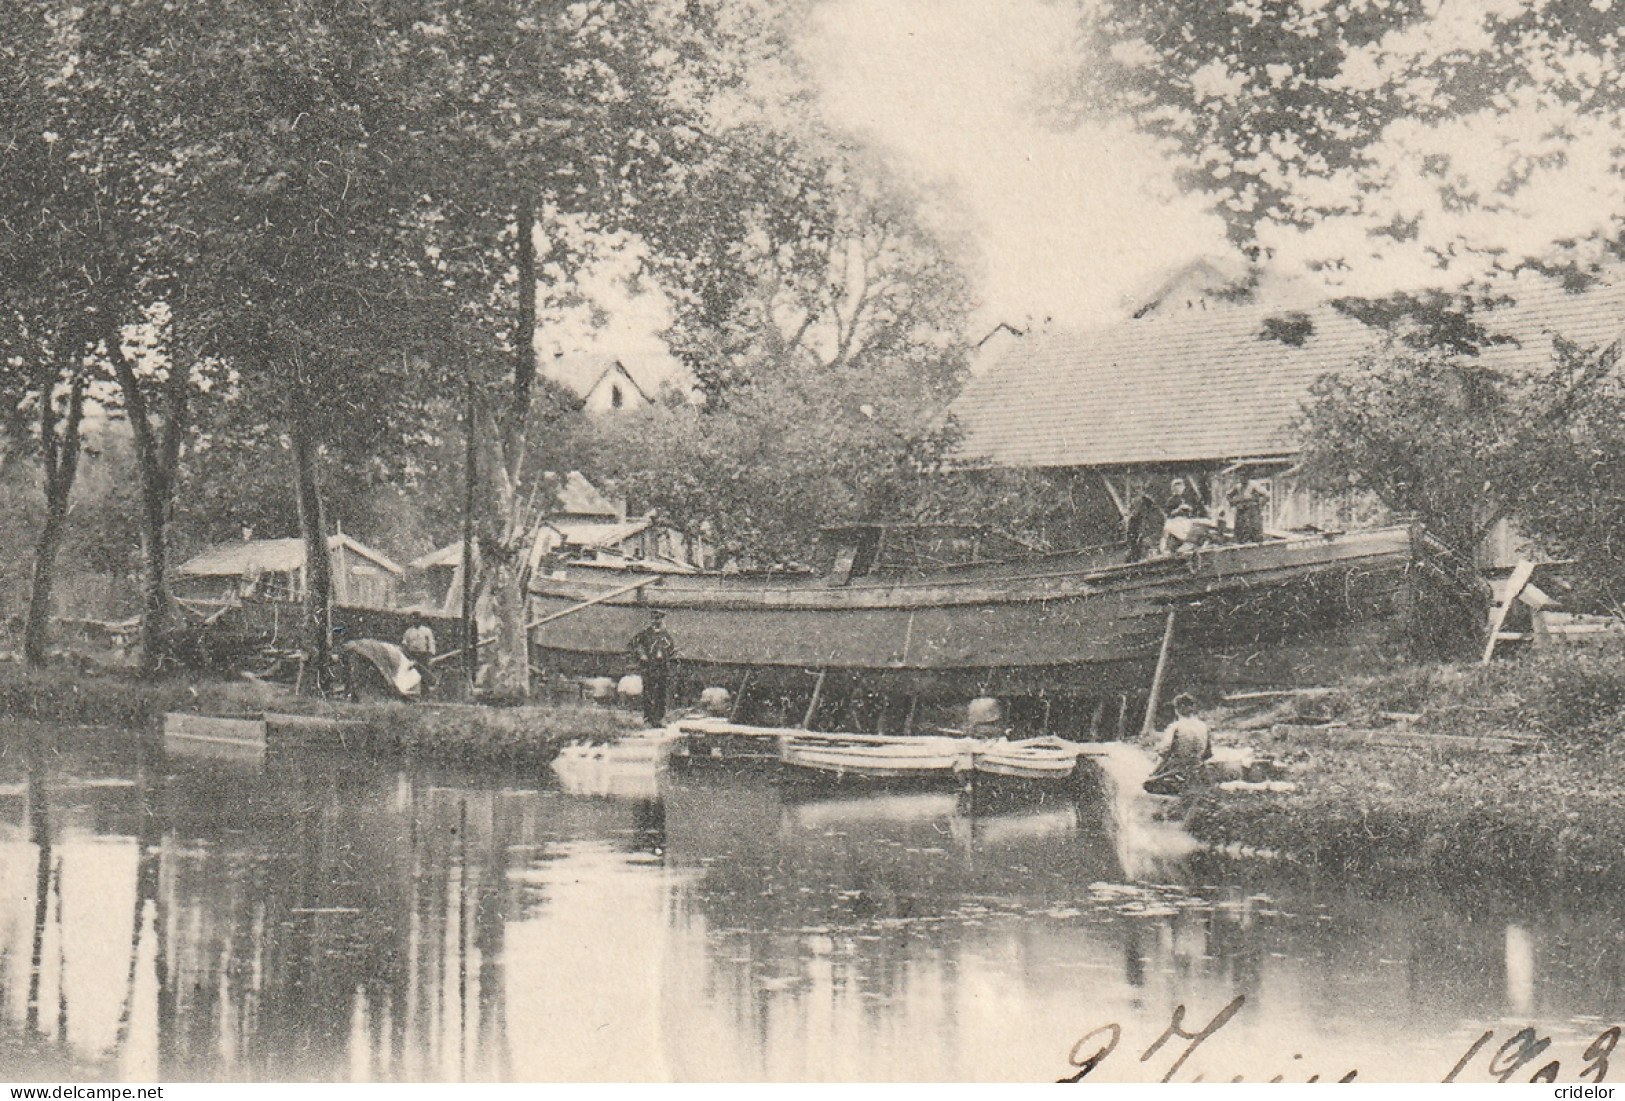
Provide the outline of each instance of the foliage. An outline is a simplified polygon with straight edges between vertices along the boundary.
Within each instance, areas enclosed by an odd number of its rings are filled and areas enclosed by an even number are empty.
[[[1527,417],[1515,442],[1518,479],[1518,524],[1555,559],[1571,561],[1578,605],[1618,615],[1625,600],[1625,452],[1625,380],[1620,375],[1618,345],[1596,352],[1559,340],[1556,360],[1550,372],[1522,381],[1518,397]]]
[[[1302,422],[1304,475],[1325,488],[1370,490],[1394,510],[1412,513],[1466,560],[1499,517],[1514,517],[1520,532],[1536,540],[1548,557],[1573,561],[1580,605],[1615,609],[1625,591],[1625,575],[1618,544],[1625,515],[1625,385],[1619,373],[1617,348],[1598,351],[1558,340],[1553,361],[1525,375],[1505,376],[1485,369],[1474,358],[1491,338],[1472,318],[1472,305],[1433,298],[1352,306],[1369,318],[1384,319],[1393,335],[1387,346],[1346,370],[1317,381]]]
[[[1090,48],[1070,103],[1073,111],[1127,109],[1145,131],[1170,140],[1184,155],[1188,182],[1214,199],[1237,245],[1334,271],[1382,257],[1437,268],[1476,256],[1485,263],[1514,266],[1559,255],[1593,259],[1598,244],[1620,240],[1621,215],[1605,198],[1625,93],[1602,75],[1614,69],[1622,42],[1617,11],[1588,0],[1516,0],[1497,4],[1298,0],[1249,0],[1221,5],[1184,0],[1109,0],[1089,19]],[[1110,73],[1103,89],[1082,74]]]
[[[1401,302],[1386,310],[1360,310],[1369,320],[1385,319],[1390,332],[1388,344],[1344,371],[1328,374],[1315,383],[1300,427],[1305,443],[1302,458],[1305,480],[1329,490],[1357,489],[1373,492],[1392,510],[1414,514],[1453,550],[1467,558],[1510,499],[1506,495],[1513,464],[1508,442],[1516,421],[1503,380],[1478,367],[1472,356],[1479,345],[1467,318],[1471,306],[1438,300]]]

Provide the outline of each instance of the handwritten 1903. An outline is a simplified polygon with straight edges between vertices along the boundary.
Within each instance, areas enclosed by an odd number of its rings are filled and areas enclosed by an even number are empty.
[[[1138,1063],[1149,1063],[1161,1056],[1168,1061],[1160,1081],[1170,1083],[1194,1053],[1231,1021],[1246,1003],[1245,995],[1238,995],[1201,1028],[1191,1032],[1185,1027],[1186,1005],[1176,1005],[1166,1028],[1138,1057]],[[1541,1062],[1553,1046],[1552,1037],[1541,1035],[1534,1027],[1525,1027],[1504,1040],[1488,1057],[1482,1069],[1489,1079],[1505,1084],[1532,1067],[1528,1083],[1556,1083],[1562,1070],[1562,1062],[1554,1058]],[[1123,1039],[1123,1027],[1115,1021],[1090,1030],[1074,1044],[1067,1059],[1074,1072],[1058,1081],[1080,1082],[1114,1055]],[[1597,1084],[1606,1080],[1611,1057],[1621,1037],[1622,1027],[1616,1024],[1600,1031],[1580,1054],[1579,1080]],[[1496,1038],[1495,1030],[1489,1029],[1476,1038],[1441,1080],[1447,1083],[1462,1080]],[[1354,1082],[1359,1075],[1357,1067],[1336,1078],[1337,1082]],[[1306,1081],[1319,1082],[1322,1076],[1314,1073]],[[1269,1081],[1282,1083],[1285,1075],[1277,1075]],[[1202,1080],[1199,1073],[1192,1081]],[[1243,1081],[1239,1075],[1231,1081]]]

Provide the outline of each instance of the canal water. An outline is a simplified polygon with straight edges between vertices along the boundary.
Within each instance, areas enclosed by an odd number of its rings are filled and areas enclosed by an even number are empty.
[[[0,1078],[93,1077],[132,1080],[1057,1080],[1087,1068],[1091,1081],[1333,1079],[1439,1081],[1463,1058],[1461,1081],[1524,1080],[1555,1060],[1560,1081],[1593,1081],[1625,1008],[1625,907],[1605,893],[1522,900],[1486,882],[1475,897],[1442,894],[1425,882],[1314,879],[1270,856],[1205,853],[1107,780],[1078,799],[810,792],[780,785],[769,771],[571,776],[455,772],[331,756],[266,762],[166,761],[128,732],[88,732],[4,723],[0,743]]]

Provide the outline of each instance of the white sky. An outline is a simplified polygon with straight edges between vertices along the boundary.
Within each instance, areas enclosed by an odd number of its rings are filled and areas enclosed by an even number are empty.
[[[1124,297],[1189,259],[1229,253],[1220,221],[1175,187],[1170,155],[1120,122],[1100,121],[1064,132],[1039,124],[1046,89],[1076,65],[1076,6],[1027,0],[827,0],[804,46],[829,121],[869,142],[902,169],[933,185],[946,185],[968,233],[981,247],[982,312],[988,322],[1050,319],[1063,326],[1105,323],[1121,317]]]
[[[973,336],[998,322],[1083,327],[1112,323],[1183,264],[1205,257],[1240,266],[1207,199],[1186,195],[1174,184],[1178,155],[1116,119],[1101,117],[1064,130],[1043,122],[1048,99],[1079,67],[1078,12],[1090,0],[819,0],[798,46],[826,121],[882,158],[893,174],[913,183],[928,220],[975,246],[978,307],[969,327]],[[1331,212],[1307,230],[1264,224],[1259,237],[1272,256],[1269,286],[1296,297],[1386,293],[1395,289],[1454,285],[1525,257],[1551,258],[1559,241],[1580,255],[1625,226],[1625,118],[1594,100],[1618,66],[1606,46],[1546,43],[1532,47],[1533,86],[1500,94],[1455,118],[1428,123],[1405,115],[1370,140],[1364,169],[1318,180],[1285,159],[1276,168],[1301,202]],[[1486,45],[1489,25],[1539,0],[1433,0],[1429,18],[1349,56],[1341,79],[1397,102],[1427,101],[1427,68],[1443,55]],[[548,319],[557,343],[654,351],[671,306],[640,272],[634,248],[611,252],[580,289],[591,303]],[[756,111],[795,99],[795,77],[781,70],[760,75]],[[1382,230],[1397,223],[1414,224],[1415,235],[1400,241]],[[1215,95],[1229,78],[1214,72]],[[1465,206],[1452,198],[1462,193],[1478,200]]]
[[[1062,133],[1039,124],[1046,89],[1077,64],[1076,0],[824,0],[803,47],[829,120],[888,156],[894,165],[953,195],[961,228],[980,246],[983,320],[1083,326],[1120,319],[1125,294],[1153,289],[1162,277],[1197,257],[1233,258],[1217,218],[1174,185],[1174,155],[1118,122],[1102,119]],[[1581,256],[1625,225],[1625,181],[1620,168],[1625,119],[1593,100],[1619,62],[1605,45],[1527,42],[1535,86],[1494,96],[1480,109],[1431,125],[1403,117],[1372,139],[1366,170],[1319,181],[1282,164],[1303,199],[1337,213],[1302,231],[1263,226],[1260,242],[1272,251],[1271,282],[1300,294],[1382,294],[1400,288],[1455,285],[1526,257]],[[1350,57],[1342,79],[1399,101],[1429,101],[1426,68],[1441,56],[1488,46],[1488,26],[1539,0],[1434,0],[1428,18]],[[1416,236],[1402,242],[1380,231],[1397,220],[1416,223]],[[1478,203],[1463,208],[1446,191],[1476,196]],[[1424,170],[1442,157],[1449,167],[1443,174]]]

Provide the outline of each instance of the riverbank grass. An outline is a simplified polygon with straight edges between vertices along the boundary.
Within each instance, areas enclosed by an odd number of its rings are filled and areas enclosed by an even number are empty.
[[[1495,877],[1518,885],[1625,876],[1625,735],[1625,657],[1593,654],[1539,655],[1483,666],[1418,666],[1272,702],[1263,707],[1221,709],[1209,716],[1221,739],[1250,745],[1262,756],[1277,760],[1296,789],[1287,793],[1209,791],[1193,795],[1182,811],[1186,826],[1204,843],[1272,850],[1317,871],[1345,875],[1369,871],[1414,870],[1446,881]],[[1387,728],[1422,734],[1500,736],[1539,742],[1524,752],[1466,752],[1442,739],[1439,747],[1382,745],[1344,736],[1348,730]]]
[[[461,704],[344,701],[302,696],[276,684],[193,677],[147,681],[114,672],[86,674],[63,666],[36,671],[14,663],[0,664],[0,713],[42,721],[156,732],[166,712],[178,711],[217,716],[254,716],[277,713],[358,723],[362,743],[371,753],[409,755],[454,763],[533,766],[549,762],[562,746],[578,738],[602,742],[642,725],[632,712],[571,702],[501,707]]]

